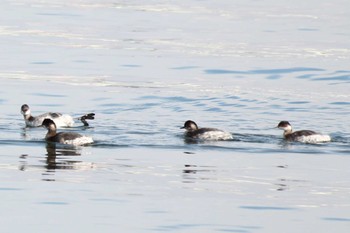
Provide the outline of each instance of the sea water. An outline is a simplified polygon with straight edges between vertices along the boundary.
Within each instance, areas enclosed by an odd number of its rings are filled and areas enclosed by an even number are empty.
[[[2,1],[0,31],[1,44],[0,93],[0,195],[2,202],[0,210],[0,231],[6,232],[253,232],[348,232],[350,228],[350,156],[350,132],[349,117],[350,111],[349,26],[350,4],[346,1],[264,1],[37,1],[16,1]],[[77,122],[73,128],[62,128],[58,131],[71,131],[93,137],[95,143],[85,147],[49,144],[44,141],[45,128],[26,128],[20,112],[21,104],[30,105],[33,116],[49,111],[65,113],[77,117],[90,112],[96,113],[96,117],[87,128]],[[233,133],[234,140],[211,142],[196,142],[184,140],[181,128],[186,120],[193,120],[201,127],[214,127]],[[285,142],[276,126],[282,120],[288,120],[295,130],[308,129],[331,135],[331,143],[310,144]]]

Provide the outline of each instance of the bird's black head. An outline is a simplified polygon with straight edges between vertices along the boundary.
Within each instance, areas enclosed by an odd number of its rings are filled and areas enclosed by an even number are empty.
[[[53,120],[46,118],[48,119],[44,119],[43,123],[42,121],[42,126],[46,128],[51,128],[52,127],[56,128],[56,126]]]
[[[277,127],[280,128],[285,128],[289,126],[291,126],[289,122],[287,121],[281,121],[278,125]]]
[[[24,116],[25,115],[28,113],[30,113],[30,110],[28,105],[27,104],[23,104],[21,107],[21,112]]]
[[[183,127],[181,127],[181,129],[185,129],[189,131],[197,130],[198,128],[197,124],[193,121],[189,120],[185,122]]]

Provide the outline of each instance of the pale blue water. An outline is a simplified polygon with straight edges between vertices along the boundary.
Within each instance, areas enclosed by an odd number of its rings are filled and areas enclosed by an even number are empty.
[[[350,148],[350,96],[349,3],[345,1],[298,1],[291,4],[287,1],[189,1],[183,2],[143,1],[4,1],[1,8],[0,36],[1,40],[0,139],[0,196],[2,203],[0,210],[0,232],[230,232],[348,232],[350,228]],[[45,129],[25,129],[19,106],[25,103],[29,104],[34,115],[50,111],[57,111],[78,116],[90,112],[96,112],[96,118],[89,128],[76,127],[62,130],[73,131],[92,136],[96,142],[91,146],[74,148],[58,145],[52,147],[44,142]],[[233,133],[234,140],[222,142],[192,143],[184,140],[180,127],[189,119],[196,121],[200,126],[221,128]],[[295,129],[310,129],[331,135],[333,139],[330,143],[316,145],[283,142],[281,130],[274,128],[282,120],[289,120]]]

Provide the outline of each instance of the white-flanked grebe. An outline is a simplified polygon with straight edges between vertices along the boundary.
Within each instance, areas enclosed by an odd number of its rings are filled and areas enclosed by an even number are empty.
[[[55,124],[53,120],[49,119],[45,119],[42,124],[48,131],[45,137],[46,141],[51,142],[55,142],[65,144],[77,145],[76,146],[89,144],[93,143],[93,139],[90,137],[85,136],[77,133],[71,132],[61,132],[57,133],[56,129],[57,129]]]
[[[65,114],[58,113],[52,112],[45,113],[41,115],[35,117],[31,115],[30,107],[26,104],[25,104],[21,106],[21,112],[24,117],[25,122],[27,127],[37,127],[41,126],[44,119],[52,119],[55,123],[57,127],[72,127],[74,123],[73,117],[69,115]],[[90,113],[78,118],[84,125],[85,126],[89,126],[89,125],[86,120],[88,119],[90,120],[94,119],[95,114],[94,113]]]
[[[188,138],[203,140],[226,140],[233,139],[233,137],[231,133],[221,130],[214,128],[198,128],[197,124],[193,121],[189,120],[185,122],[183,127],[180,128],[182,129],[186,129],[185,136]]]
[[[293,132],[291,124],[287,121],[282,121],[278,124],[277,128],[284,130],[284,134],[283,135],[286,140],[293,141],[297,141],[307,143],[312,143],[327,142],[331,141],[331,137],[328,135],[323,135],[310,130],[302,130]]]

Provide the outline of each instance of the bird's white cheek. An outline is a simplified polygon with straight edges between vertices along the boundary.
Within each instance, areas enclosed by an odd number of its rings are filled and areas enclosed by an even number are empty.
[[[31,111],[30,113],[30,110],[25,111],[27,112],[21,111],[21,114],[26,116],[30,115]]]

